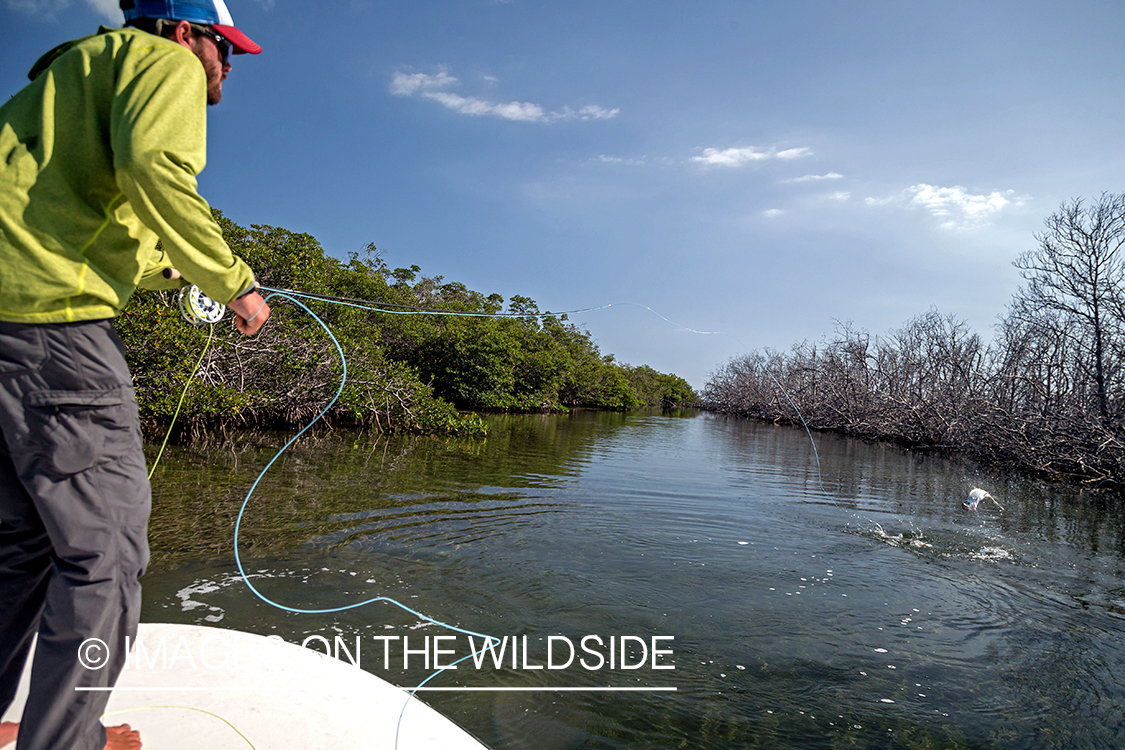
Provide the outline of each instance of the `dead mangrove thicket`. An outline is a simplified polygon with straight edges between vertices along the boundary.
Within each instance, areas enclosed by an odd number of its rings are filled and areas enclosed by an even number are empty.
[[[790,352],[762,351],[735,358],[713,373],[702,394],[705,406],[715,411],[773,421],[797,422],[799,418],[778,384],[789,394],[809,427],[872,439],[895,441],[913,448],[945,450],[965,455],[985,464],[1012,468],[1033,475],[1119,489],[1125,486],[1125,261],[1125,195],[1104,194],[1090,204],[1075,198],[1046,219],[1046,230],[1036,236],[1037,246],[1014,261],[1025,281],[1000,318],[990,345],[954,316],[930,310],[882,337],[842,324],[831,338],[794,346]]]

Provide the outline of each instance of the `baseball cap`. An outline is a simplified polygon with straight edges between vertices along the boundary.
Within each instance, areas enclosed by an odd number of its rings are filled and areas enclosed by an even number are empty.
[[[232,43],[235,54],[249,53],[256,54],[261,53],[261,47],[234,26],[234,22],[223,0],[120,0],[120,6],[127,22],[134,19],[145,18],[164,19],[189,22],[213,27],[216,31]]]

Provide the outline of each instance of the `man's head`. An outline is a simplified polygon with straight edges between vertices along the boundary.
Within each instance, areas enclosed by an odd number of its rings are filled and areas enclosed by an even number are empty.
[[[221,99],[222,84],[231,68],[229,58],[231,54],[260,54],[261,47],[236,28],[223,0],[120,0],[120,6],[125,16],[126,23],[169,38],[192,51],[202,63],[207,76],[207,102],[215,105]]]

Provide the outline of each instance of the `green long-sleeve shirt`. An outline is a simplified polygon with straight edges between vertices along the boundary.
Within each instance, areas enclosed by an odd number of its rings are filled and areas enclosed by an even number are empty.
[[[204,168],[206,157],[206,73],[191,51],[169,40],[129,27],[74,41],[34,68],[31,83],[0,107],[0,321],[46,323],[102,319],[118,315],[138,285],[156,288],[180,285],[160,278],[162,269],[172,265],[211,298],[227,303],[254,284],[252,271],[227,246],[205,200],[197,192],[196,175]]]

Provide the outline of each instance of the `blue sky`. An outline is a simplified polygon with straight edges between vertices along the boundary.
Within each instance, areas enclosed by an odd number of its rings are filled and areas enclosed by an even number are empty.
[[[317,3],[286,0],[227,0],[237,25],[264,47],[263,55],[237,57],[220,105],[210,110],[209,165],[200,177],[201,193],[236,222],[270,224],[313,234],[338,258],[374,242],[392,267],[412,265],[486,293],[530,295],[545,310],[567,310],[622,301],[641,303],[692,329],[727,332],[735,338],[687,333],[638,308],[617,308],[573,317],[621,361],[678,373],[699,387],[713,369],[748,348],[782,348],[831,333],[837,319],[880,334],[933,306],[968,320],[985,338],[1021,279],[1010,263],[1064,199],[1124,191],[1125,10],[1116,2],[753,2],[394,0]],[[56,43],[91,32],[116,13],[113,0],[0,0],[0,92],[15,93],[34,59]]]

